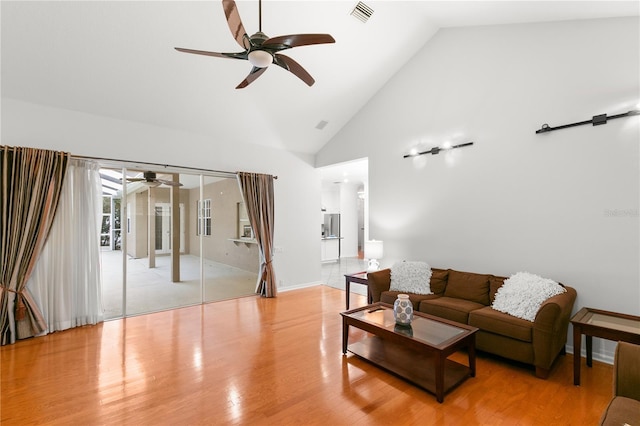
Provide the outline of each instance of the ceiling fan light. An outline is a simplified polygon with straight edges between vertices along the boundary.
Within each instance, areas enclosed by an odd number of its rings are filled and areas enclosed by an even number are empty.
[[[258,68],[264,68],[269,66],[273,61],[273,57],[269,52],[262,50],[253,50],[248,55],[248,59],[250,63],[254,66]]]
[[[156,187],[161,185],[161,183],[157,181],[143,181],[142,183],[147,186],[150,187]]]

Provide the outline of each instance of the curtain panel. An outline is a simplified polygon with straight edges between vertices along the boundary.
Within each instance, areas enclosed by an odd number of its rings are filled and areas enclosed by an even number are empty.
[[[45,320],[47,327],[46,333],[102,322],[104,318],[102,302],[102,286],[100,262],[100,230],[102,215],[102,191],[99,164],[93,161],[71,158],[67,170],[57,212],[46,244],[27,285]]]
[[[237,177],[251,226],[252,226],[259,249],[260,257],[260,264],[256,292],[264,297],[275,297],[277,292],[275,272],[273,266],[274,210],[274,179],[272,175],[238,172]]]
[[[0,266],[0,344],[4,345],[42,333],[47,328],[41,313],[26,286],[41,251],[46,241],[55,215],[69,158],[69,153],[31,148],[1,146],[0,151],[0,256],[2,262]]]

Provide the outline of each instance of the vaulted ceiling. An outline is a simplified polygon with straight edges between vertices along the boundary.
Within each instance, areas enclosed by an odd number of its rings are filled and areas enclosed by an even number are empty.
[[[366,24],[350,15],[357,1],[263,1],[262,30],[270,36],[300,33],[330,33],[336,40],[335,44],[297,47],[286,52],[316,79],[312,88],[281,68],[273,67],[247,88],[236,90],[235,86],[250,72],[249,62],[179,53],[173,47],[235,53],[240,50],[230,33],[220,1],[2,1],[0,6],[2,39],[2,96],[67,109],[209,135],[219,141],[241,141],[267,145],[296,152],[317,153],[440,28],[638,15],[638,1],[368,1],[374,13]],[[258,1],[237,1],[239,12],[248,33],[258,30]],[[316,128],[321,121],[328,122],[322,130]]]

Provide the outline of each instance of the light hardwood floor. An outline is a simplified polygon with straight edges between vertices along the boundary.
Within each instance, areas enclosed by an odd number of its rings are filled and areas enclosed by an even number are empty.
[[[596,425],[612,391],[612,366],[596,362],[592,368],[583,367],[582,387],[572,385],[572,359],[570,354],[559,359],[547,380],[537,379],[529,367],[513,364],[480,353],[477,362],[477,377],[468,379],[446,396],[443,404],[437,403],[434,396],[353,356],[341,354],[341,311],[344,307],[344,292],[330,287],[320,286],[278,294],[276,299],[248,297],[107,322],[98,326],[78,328],[1,347],[1,380],[0,421],[1,425],[32,424],[92,425],[102,424],[143,425],[239,424],[258,425],[373,425],[377,424],[490,425]],[[351,307],[364,304],[364,297],[354,294]],[[351,339],[358,338],[363,332],[353,330]],[[453,356],[464,363],[465,353]]]

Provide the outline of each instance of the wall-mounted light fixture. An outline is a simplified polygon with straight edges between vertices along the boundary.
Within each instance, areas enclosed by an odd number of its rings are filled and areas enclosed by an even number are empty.
[[[417,149],[403,156],[403,158],[407,158],[414,157],[422,155],[429,154],[435,155],[440,153],[440,151],[445,151],[473,145],[474,141],[456,145],[446,145],[442,147],[434,147],[428,150],[419,152],[418,153]]]
[[[609,116],[606,114],[597,115],[592,117],[592,119],[574,123],[553,127],[551,127],[546,123],[542,125],[540,129],[536,130],[536,134],[548,132],[561,129],[583,125],[592,123],[594,126],[606,124],[608,120],[630,116],[636,115],[640,115],[640,110],[632,110],[625,113]]]

